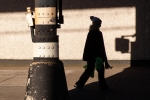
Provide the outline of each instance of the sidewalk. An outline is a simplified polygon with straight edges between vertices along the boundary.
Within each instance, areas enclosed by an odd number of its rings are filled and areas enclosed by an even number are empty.
[[[150,100],[150,71],[150,67],[143,67],[145,66],[139,67],[130,67],[130,62],[128,61],[108,61],[111,63],[109,64],[113,66],[113,69],[106,70],[105,73],[106,80],[108,84],[113,90],[110,94],[104,93],[100,91],[99,92],[98,83],[98,79],[96,70],[95,73],[95,77],[93,78],[89,78],[85,86],[85,90],[84,91],[80,91],[74,88],[74,84],[78,79],[84,70],[82,66],[86,63],[82,61],[63,61],[64,65],[67,82],[69,95],[71,100]],[[25,96],[27,78],[29,65],[31,61],[30,60],[26,61],[24,60],[20,61],[8,60],[0,60],[0,100],[24,100],[24,94]]]

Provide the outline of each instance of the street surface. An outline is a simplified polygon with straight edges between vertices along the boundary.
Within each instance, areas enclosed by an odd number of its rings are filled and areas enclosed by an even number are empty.
[[[111,63],[109,64],[113,66],[113,69],[109,69],[105,70],[105,74],[106,80],[109,86],[109,87],[114,90],[110,93],[105,93],[99,90],[97,73],[95,70],[95,74],[94,78],[89,78],[89,79],[86,84],[83,91],[74,88],[74,83],[77,81],[84,70],[82,67],[86,64],[86,62],[80,61],[69,61],[65,60],[67,61],[63,61],[64,65],[67,82],[68,87],[68,91],[70,98],[70,100],[150,100],[150,91],[149,93],[150,87],[150,67],[130,67],[130,62],[128,61],[108,61]],[[21,60],[23,61],[4,60],[0,60],[0,100],[24,100],[24,96],[26,91],[26,85],[29,65],[31,61],[27,61]]]

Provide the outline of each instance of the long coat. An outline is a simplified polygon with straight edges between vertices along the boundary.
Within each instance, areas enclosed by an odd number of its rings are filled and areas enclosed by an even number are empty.
[[[84,49],[83,56],[83,60],[85,61],[89,61],[93,60],[91,61],[95,60],[96,57],[100,57],[104,60],[102,61],[106,61],[107,59],[105,49],[103,37],[102,32],[98,30],[90,30],[87,36],[87,37]]]

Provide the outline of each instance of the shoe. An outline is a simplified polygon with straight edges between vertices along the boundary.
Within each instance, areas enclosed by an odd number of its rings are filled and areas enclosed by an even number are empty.
[[[75,84],[74,86],[75,88],[80,90],[84,90],[83,87],[79,86],[78,86]]]

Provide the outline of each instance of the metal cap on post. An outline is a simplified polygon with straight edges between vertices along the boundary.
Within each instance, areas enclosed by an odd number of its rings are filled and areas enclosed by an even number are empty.
[[[35,11],[33,16],[33,12],[31,12],[30,7],[27,8],[27,12],[26,14],[27,20],[31,29],[31,34],[33,45],[33,61],[30,65],[29,71],[28,74],[26,92],[25,96],[25,100],[69,100],[68,90],[66,80],[63,62],[59,60],[59,54],[57,30],[57,26],[62,23],[63,19],[63,17],[59,18],[59,22],[58,20],[57,13],[57,0],[35,0]],[[59,11],[62,10],[61,7],[59,7]],[[62,16],[62,11],[61,12],[60,16]],[[59,1],[63,2],[60,0],[59,0]]]

